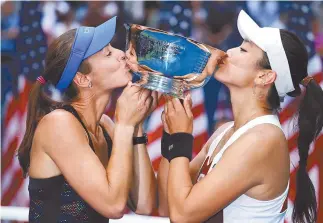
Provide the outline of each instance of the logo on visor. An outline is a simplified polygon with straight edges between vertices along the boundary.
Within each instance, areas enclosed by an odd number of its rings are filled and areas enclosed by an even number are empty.
[[[89,27],[85,27],[84,29],[84,33],[89,33],[90,32],[90,28]]]

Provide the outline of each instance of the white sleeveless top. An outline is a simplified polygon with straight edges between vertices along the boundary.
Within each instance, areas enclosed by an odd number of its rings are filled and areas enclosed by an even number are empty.
[[[283,223],[287,209],[281,213],[284,203],[287,198],[289,186],[289,181],[286,190],[279,196],[274,199],[266,201],[257,200],[244,194],[239,197],[227,206],[220,213],[216,214],[221,216],[214,216],[205,222],[228,222],[233,223],[237,222],[242,223]],[[212,169],[221,158],[226,149],[240,137],[243,133],[259,124],[272,124],[282,129],[278,117],[274,115],[265,115],[252,120],[237,130],[229,139],[220,151],[216,154],[210,166],[210,158],[218,144],[222,138],[234,124],[234,122],[230,123],[228,127],[219,135],[215,139],[210,146],[205,160],[201,168],[197,181],[199,181],[207,174],[212,171]]]

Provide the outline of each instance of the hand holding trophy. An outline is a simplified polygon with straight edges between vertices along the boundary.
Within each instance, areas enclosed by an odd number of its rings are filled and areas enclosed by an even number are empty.
[[[152,28],[134,24],[125,24],[127,32],[126,43],[126,54],[130,68],[132,73],[140,78],[138,85],[144,88],[156,91],[182,99],[184,99],[184,95],[185,91],[204,86],[209,80],[216,69],[218,64],[227,56],[225,52],[207,45],[195,41],[189,38]]]

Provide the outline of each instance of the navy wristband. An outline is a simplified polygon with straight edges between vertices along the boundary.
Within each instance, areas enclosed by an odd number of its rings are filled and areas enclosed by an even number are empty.
[[[185,157],[189,159],[190,162],[192,158],[193,142],[194,138],[193,138],[192,134],[186,133],[176,133],[171,135],[170,134],[168,150],[169,160],[170,161],[175,158],[180,157]]]
[[[163,134],[161,140],[161,152],[162,156],[168,160],[169,158],[169,154],[168,150],[169,144],[170,134],[166,133],[168,132],[163,131]]]

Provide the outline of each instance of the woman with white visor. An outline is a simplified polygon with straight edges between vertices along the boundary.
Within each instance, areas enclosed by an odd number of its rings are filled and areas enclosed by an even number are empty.
[[[262,222],[284,222],[287,206],[287,197],[289,189],[290,173],[290,161],[287,141],[277,115],[283,97],[287,95],[294,97],[301,96],[301,84],[305,89],[300,104],[298,120],[299,135],[298,142],[298,150],[300,159],[297,180],[296,200],[293,212],[293,222],[315,222],[317,218],[317,207],[314,188],[306,169],[308,155],[310,144],[321,131],[323,123],[323,93],[316,81],[307,74],[308,57],[306,49],[298,37],[291,32],[274,28],[261,28],[242,10],[238,18],[238,28],[241,35],[244,40],[241,46],[227,51],[227,56],[215,74],[215,78],[226,85],[230,90],[234,121],[224,124],[215,132],[197,156],[191,162],[193,139],[192,133],[193,125],[193,118],[191,108],[191,100],[189,95],[185,98],[183,106],[178,99],[168,99],[163,117],[164,133],[162,140],[162,158],[158,173],[159,195],[159,212],[163,215],[169,215],[173,222]]]

